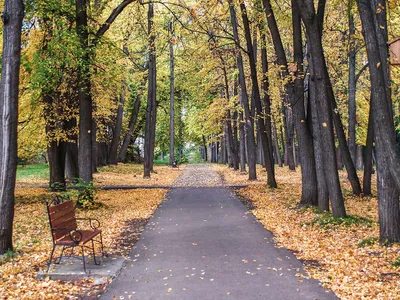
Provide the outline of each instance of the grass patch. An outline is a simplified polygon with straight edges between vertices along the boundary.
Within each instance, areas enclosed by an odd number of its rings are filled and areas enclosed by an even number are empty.
[[[397,257],[397,261],[396,259],[392,264],[393,267],[400,267],[400,257],[398,259]]]
[[[23,166],[19,165],[17,168],[17,180],[36,179],[41,179],[45,180],[49,178],[49,168],[47,164],[32,164]]]
[[[8,262],[17,256],[17,252],[16,252],[12,250],[8,250],[4,255],[0,256],[0,265],[4,264],[4,263]]]
[[[372,225],[373,221],[369,219],[362,217],[355,216],[349,215],[343,218],[339,218],[335,217],[329,213],[325,213],[316,218],[311,222],[307,224],[312,226],[317,225],[319,226],[319,227],[328,229],[343,225],[344,226],[349,227],[353,225],[365,225],[369,227]]]
[[[359,248],[361,248],[374,245],[379,242],[379,238],[374,237],[370,237],[370,238],[363,239],[358,245]]]

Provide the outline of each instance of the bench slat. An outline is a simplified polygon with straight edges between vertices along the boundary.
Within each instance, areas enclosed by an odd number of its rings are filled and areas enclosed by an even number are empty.
[[[54,227],[60,227],[59,224],[61,224],[70,219],[76,219],[74,211],[72,211],[63,215],[56,219],[53,219],[51,216],[51,226]]]
[[[60,211],[65,209],[72,205],[73,208],[73,204],[72,200],[70,200],[63,202],[63,203],[51,206],[48,209],[51,214],[57,212],[55,211]]]
[[[50,213],[50,215],[49,216],[51,220],[55,220],[63,216],[72,212],[73,214],[75,211],[75,209],[72,203],[68,206],[63,209],[55,211],[56,212]]]

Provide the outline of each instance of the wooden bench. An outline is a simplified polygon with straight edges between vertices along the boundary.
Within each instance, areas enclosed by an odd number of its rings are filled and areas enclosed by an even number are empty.
[[[100,222],[96,219],[86,218],[88,219],[76,218],[75,211],[75,207],[72,201],[59,196],[56,196],[53,201],[47,202],[47,209],[53,243],[53,247],[47,267],[47,272],[48,272],[52,262],[54,253],[57,246],[62,247],[61,255],[54,260],[56,264],[60,263],[66,249],[71,249],[70,257],[73,256],[75,246],[81,249],[81,256],[76,256],[82,260],[85,273],[86,273],[85,248],[90,248],[96,265],[101,264],[96,260],[95,249],[95,242],[101,246],[101,253],[104,257],[104,252],[102,238],[102,233],[100,229]],[[90,229],[82,230],[78,228],[78,221],[86,221],[90,227]]]

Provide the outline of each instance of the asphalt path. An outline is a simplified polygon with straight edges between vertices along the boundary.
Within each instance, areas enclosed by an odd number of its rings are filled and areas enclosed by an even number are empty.
[[[205,165],[187,166],[174,188],[170,190],[165,200],[150,220],[140,238],[130,254],[129,261],[121,273],[110,285],[100,299],[188,299],[192,300],[231,299],[337,299],[333,293],[324,289],[318,281],[304,278],[303,264],[289,251],[275,246],[272,234],[261,225],[234,194],[230,188],[221,187],[221,179],[211,166]]]

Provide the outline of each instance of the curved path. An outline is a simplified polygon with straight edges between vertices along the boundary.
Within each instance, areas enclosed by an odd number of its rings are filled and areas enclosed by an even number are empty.
[[[323,289],[317,281],[299,278],[295,275],[302,272],[302,263],[288,250],[275,247],[271,233],[263,228],[230,189],[221,187],[222,179],[209,165],[191,165],[186,168],[167,196],[167,200],[160,206],[148,224],[130,255],[131,260],[100,299],[195,299],[238,299],[242,300],[261,299],[336,299],[334,294]]]

